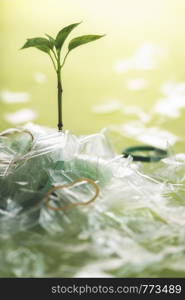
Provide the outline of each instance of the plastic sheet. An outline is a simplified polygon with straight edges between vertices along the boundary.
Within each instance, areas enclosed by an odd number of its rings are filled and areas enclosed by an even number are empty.
[[[0,276],[25,277],[50,276],[69,277],[88,276],[124,277],[133,276],[184,276],[185,262],[185,196],[183,191],[184,171],[184,156],[174,158],[173,156],[165,159],[161,162],[153,165],[148,170],[139,163],[133,163],[130,157],[124,158],[113,151],[104,131],[94,135],[78,137],[68,132],[58,133],[51,129],[43,128],[29,123],[25,128],[16,133],[0,135],[0,246]],[[100,191],[94,201],[88,205],[77,206],[66,210],[53,210],[48,208],[44,201],[46,194],[54,187],[67,184],[66,188],[56,189],[49,197],[49,204],[54,207],[59,208],[79,202],[84,203],[89,201],[96,193],[95,186],[84,180],[76,184],[72,184],[81,178],[88,178],[93,181]]]

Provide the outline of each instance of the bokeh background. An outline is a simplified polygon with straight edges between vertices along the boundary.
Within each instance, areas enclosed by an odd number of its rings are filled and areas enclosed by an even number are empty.
[[[185,87],[185,71],[184,67],[185,55],[185,0],[95,0],[91,1],[83,0],[0,0],[0,32],[1,36],[0,57],[0,129],[18,126],[30,121],[43,125],[56,127],[57,117],[56,78],[49,58],[43,53],[35,49],[19,50],[27,38],[41,36],[47,33],[54,36],[62,27],[75,22],[84,21],[81,25],[73,31],[69,39],[79,35],[88,34],[106,34],[105,38],[74,50],[69,57],[63,70],[64,102],[64,126],[76,134],[87,134],[99,131],[103,128],[110,128],[111,135],[118,150],[125,146],[135,143],[146,143],[165,148],[170,144],[174,151],[183,151],[184,147]]]

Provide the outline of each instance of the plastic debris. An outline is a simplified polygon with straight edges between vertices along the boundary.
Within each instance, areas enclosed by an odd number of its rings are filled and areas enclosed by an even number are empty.
[[[141,164],[134,163],[130,157],[124,158],[113,150],[105,131],[89,136],[76,136],[67,131],[57,133],[55,130],[34,125],[30,123],[18,131],[5,132],[0,135],[0,257],[1,264],[0,276],[20,277],[60,277],[99,276],[110,277],[185,276],[185,197],[183,185],[185,166],[184,154],[168,157],[144,172]],[[47,195],[50,206],[58,208],[81,202],[85,203],[89,201],[96,195],[96,199],[87,205],[74,206],[66,210],[54,210],[49,208],[44,201]],[[60,185],[64,187],[61,189],[51,189]],[[81,180],[86,177],[90,180]],[[95,191],[98,186],[98,195]]]

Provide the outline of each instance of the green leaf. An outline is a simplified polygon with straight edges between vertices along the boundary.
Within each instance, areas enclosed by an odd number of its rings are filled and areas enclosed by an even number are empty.
[[[103,37],[105,35],[83,35],[85,36],[80,36],[71,40],[68,47],[69,51],[70,51],[75,48],[84,44],[94,41]]]
[[[40,37],[35,38],[27,39],[26,43],[25,43],[21,49],[29,48],[30,47],[34,47],[44,52],[49,53],[50,50],[52,46],[50,41],[48,39]]]
[[[44,34],[48,37],[48,39],[50,42],[50,47],[52,50],[55,45],[55,39],[49,35],[48,34]]]
[[[59,31],[59,32],[56,37],[56,49],[61,49],[66,39],[70,33],[74,28],[80,24],[81,23],[75,23],[73,24],[72,24],[66,27]]]

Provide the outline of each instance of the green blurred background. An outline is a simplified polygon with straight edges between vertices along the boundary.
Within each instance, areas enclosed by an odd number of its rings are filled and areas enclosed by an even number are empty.
[[[0,58],[1,62],[0,79],[0,90],[1,94],[0,105],[0,130],[16,126],[7,118],[7,114],[14,113],[22,109],[29,109],[38,115],[33,121],[41,125],[56,127],[57,117],[56,78],[50,61],[47,55],[35,49],[19,50],[27,38],[41,36],[47,33],[54,36],[63,27],[72,23],[83,21],[81,25],[73,31],[69,39],[84,34],[106,34],[105,38],[74,50],[69,57],[63,71],[64,101],[64,127],[77,134],[87,134],[96,132],[103,128],[138,120],[138,114],[124,113],[118,108],[117,110],[98,114],[93,111],[93,107],[116,99],[123,107],[139,107],[147,116],[160,98],[165,98],[160,87],[167,82],[181,83],[185,81],[184,61],[185,57],[185,20],[184,16],[185,6],[185,0],[95,0],[91,1],[83,0],[0,0],[0,29],[1,35]],[[161,116],[154,112],[149,122],[145,122],[145,127],[153,127],[169,131],[182,139],[174,146],[175,151],[184,151],[184,122],[185,112],[182,108],[178,117]],[[154,67],[129,67],[124,70],[122,61],[126,60],[144,46],[149,45],[149,52],[153,51],[157,53],[155,58],[157,62]],[[9,103],[3,100],[4,91],[14,93],[21,92],[28,93],[30,97],[28,102]],[[118,148],[134,143],[131,137],[115,133],[114,138]],[[134,88],[133,80],[139,79],[147,85],[142,87]],[[176,101],[176,93],[173,100]],[[183,98],[181,93],[181,103]]]

